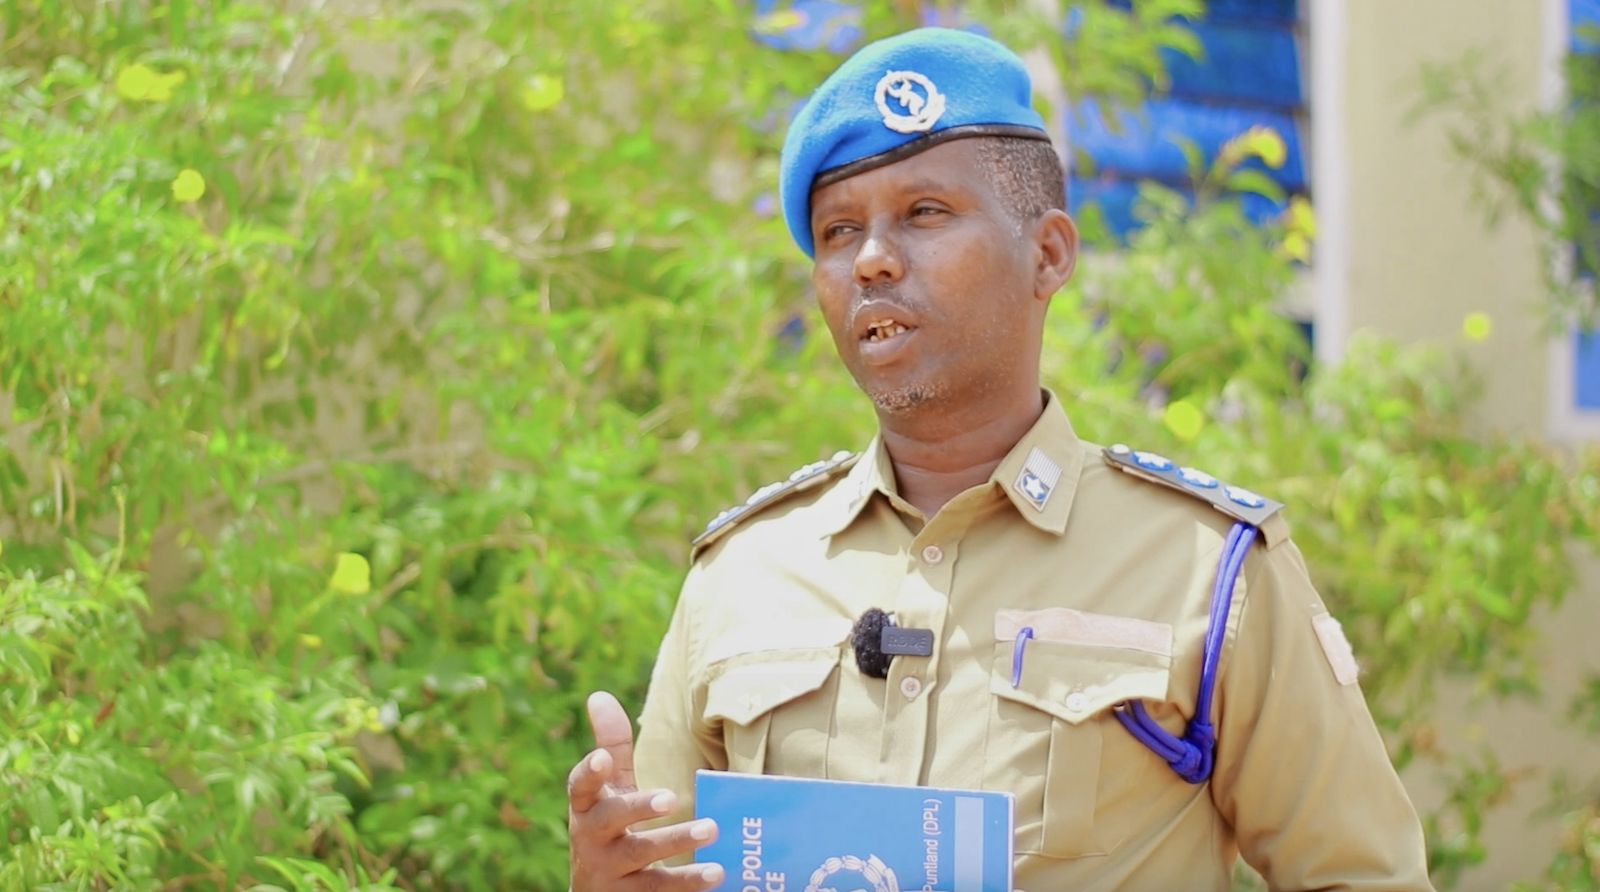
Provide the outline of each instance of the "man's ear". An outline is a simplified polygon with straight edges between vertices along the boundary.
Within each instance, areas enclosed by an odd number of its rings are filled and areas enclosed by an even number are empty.
[[[1036,220],[1033,229],[1034,240],[1037,251],[1038,264],[1035,272],[1034,297],[1039,300],[1048,300],[1070,280],[1074,272],[1079,251],[1079,236],[1075,224],[1069,215],[1060,209],[1050,209]]]

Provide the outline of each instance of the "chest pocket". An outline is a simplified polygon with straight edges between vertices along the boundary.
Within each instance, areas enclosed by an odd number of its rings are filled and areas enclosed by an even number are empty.
[[[773,650],[732,656],[711,665],[703,715],[708,726],[721,728],[729,771],[748,773],[777,773],[825,777],[827,743],[837,686],[837,671],[842,651],[840,647]],[[783,748],[782,760],[769,757],[769,748],[775,738]]]
[[[983,779],[985,789],[1009,790],[1016,795],[1018,853],[1066,859],[1106,854],[1122,840],[1095,820],[1103,773],[1102,746],[1104,733],[1126,734],[1111,711],[1118,704],[1132,700],[1160,701],[1167,697],[1171,659],[1171,628],[1165,624],[1054,608],[1040,611],[1004,611],[997,613]],[[1023,627],[1034,630],[1024,645],[1018,673],[1015,642]]]

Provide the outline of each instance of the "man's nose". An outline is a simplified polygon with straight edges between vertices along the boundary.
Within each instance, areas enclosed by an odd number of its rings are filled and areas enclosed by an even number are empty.
[[[861,244],[855,259],[854,273],[858,286],[863,287],[900,281],[904,274],[904,263],[899,245],[880,229],[876,231],[869,230]]]

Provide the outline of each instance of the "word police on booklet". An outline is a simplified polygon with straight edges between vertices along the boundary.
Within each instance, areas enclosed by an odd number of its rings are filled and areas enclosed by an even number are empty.
[[[723,830],[716,842],[698,851],[697,862],[721,864],[727,875],[717,892],[814,892],[825,888],[888,892],[919,889],[925,892],[1010,892],[1012,885],[1014,806],[1012,794],[699,771],[696,780],[696,815],[715,819]]]

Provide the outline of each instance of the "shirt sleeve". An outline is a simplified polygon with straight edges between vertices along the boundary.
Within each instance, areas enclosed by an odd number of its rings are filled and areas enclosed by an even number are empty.
[[[1252,556],[1231,660],[1223,668],[1217,696],[1219,727],[1212,795],[1221,814],[1234,827],[1242,856],[1276,892],[1307,890],[1432,892],[1421,825],[1414,808],[1393,767],[1355,677],[1355,667],[1345,639],[1310,582],[1300,553],[1291,541]]]
[[[655,824],[672,824],[693,818],[695,772],[701,769],[725,770],[728,762],[720,735],[713,732],[704,721],[704,688],[694,662],[692,633],[695,592],[702,573],[697,567],[687,578],[660,648],[641,715],[635,750],[636,783],[641,790],[666,788],[678,795],[678,809]]]

